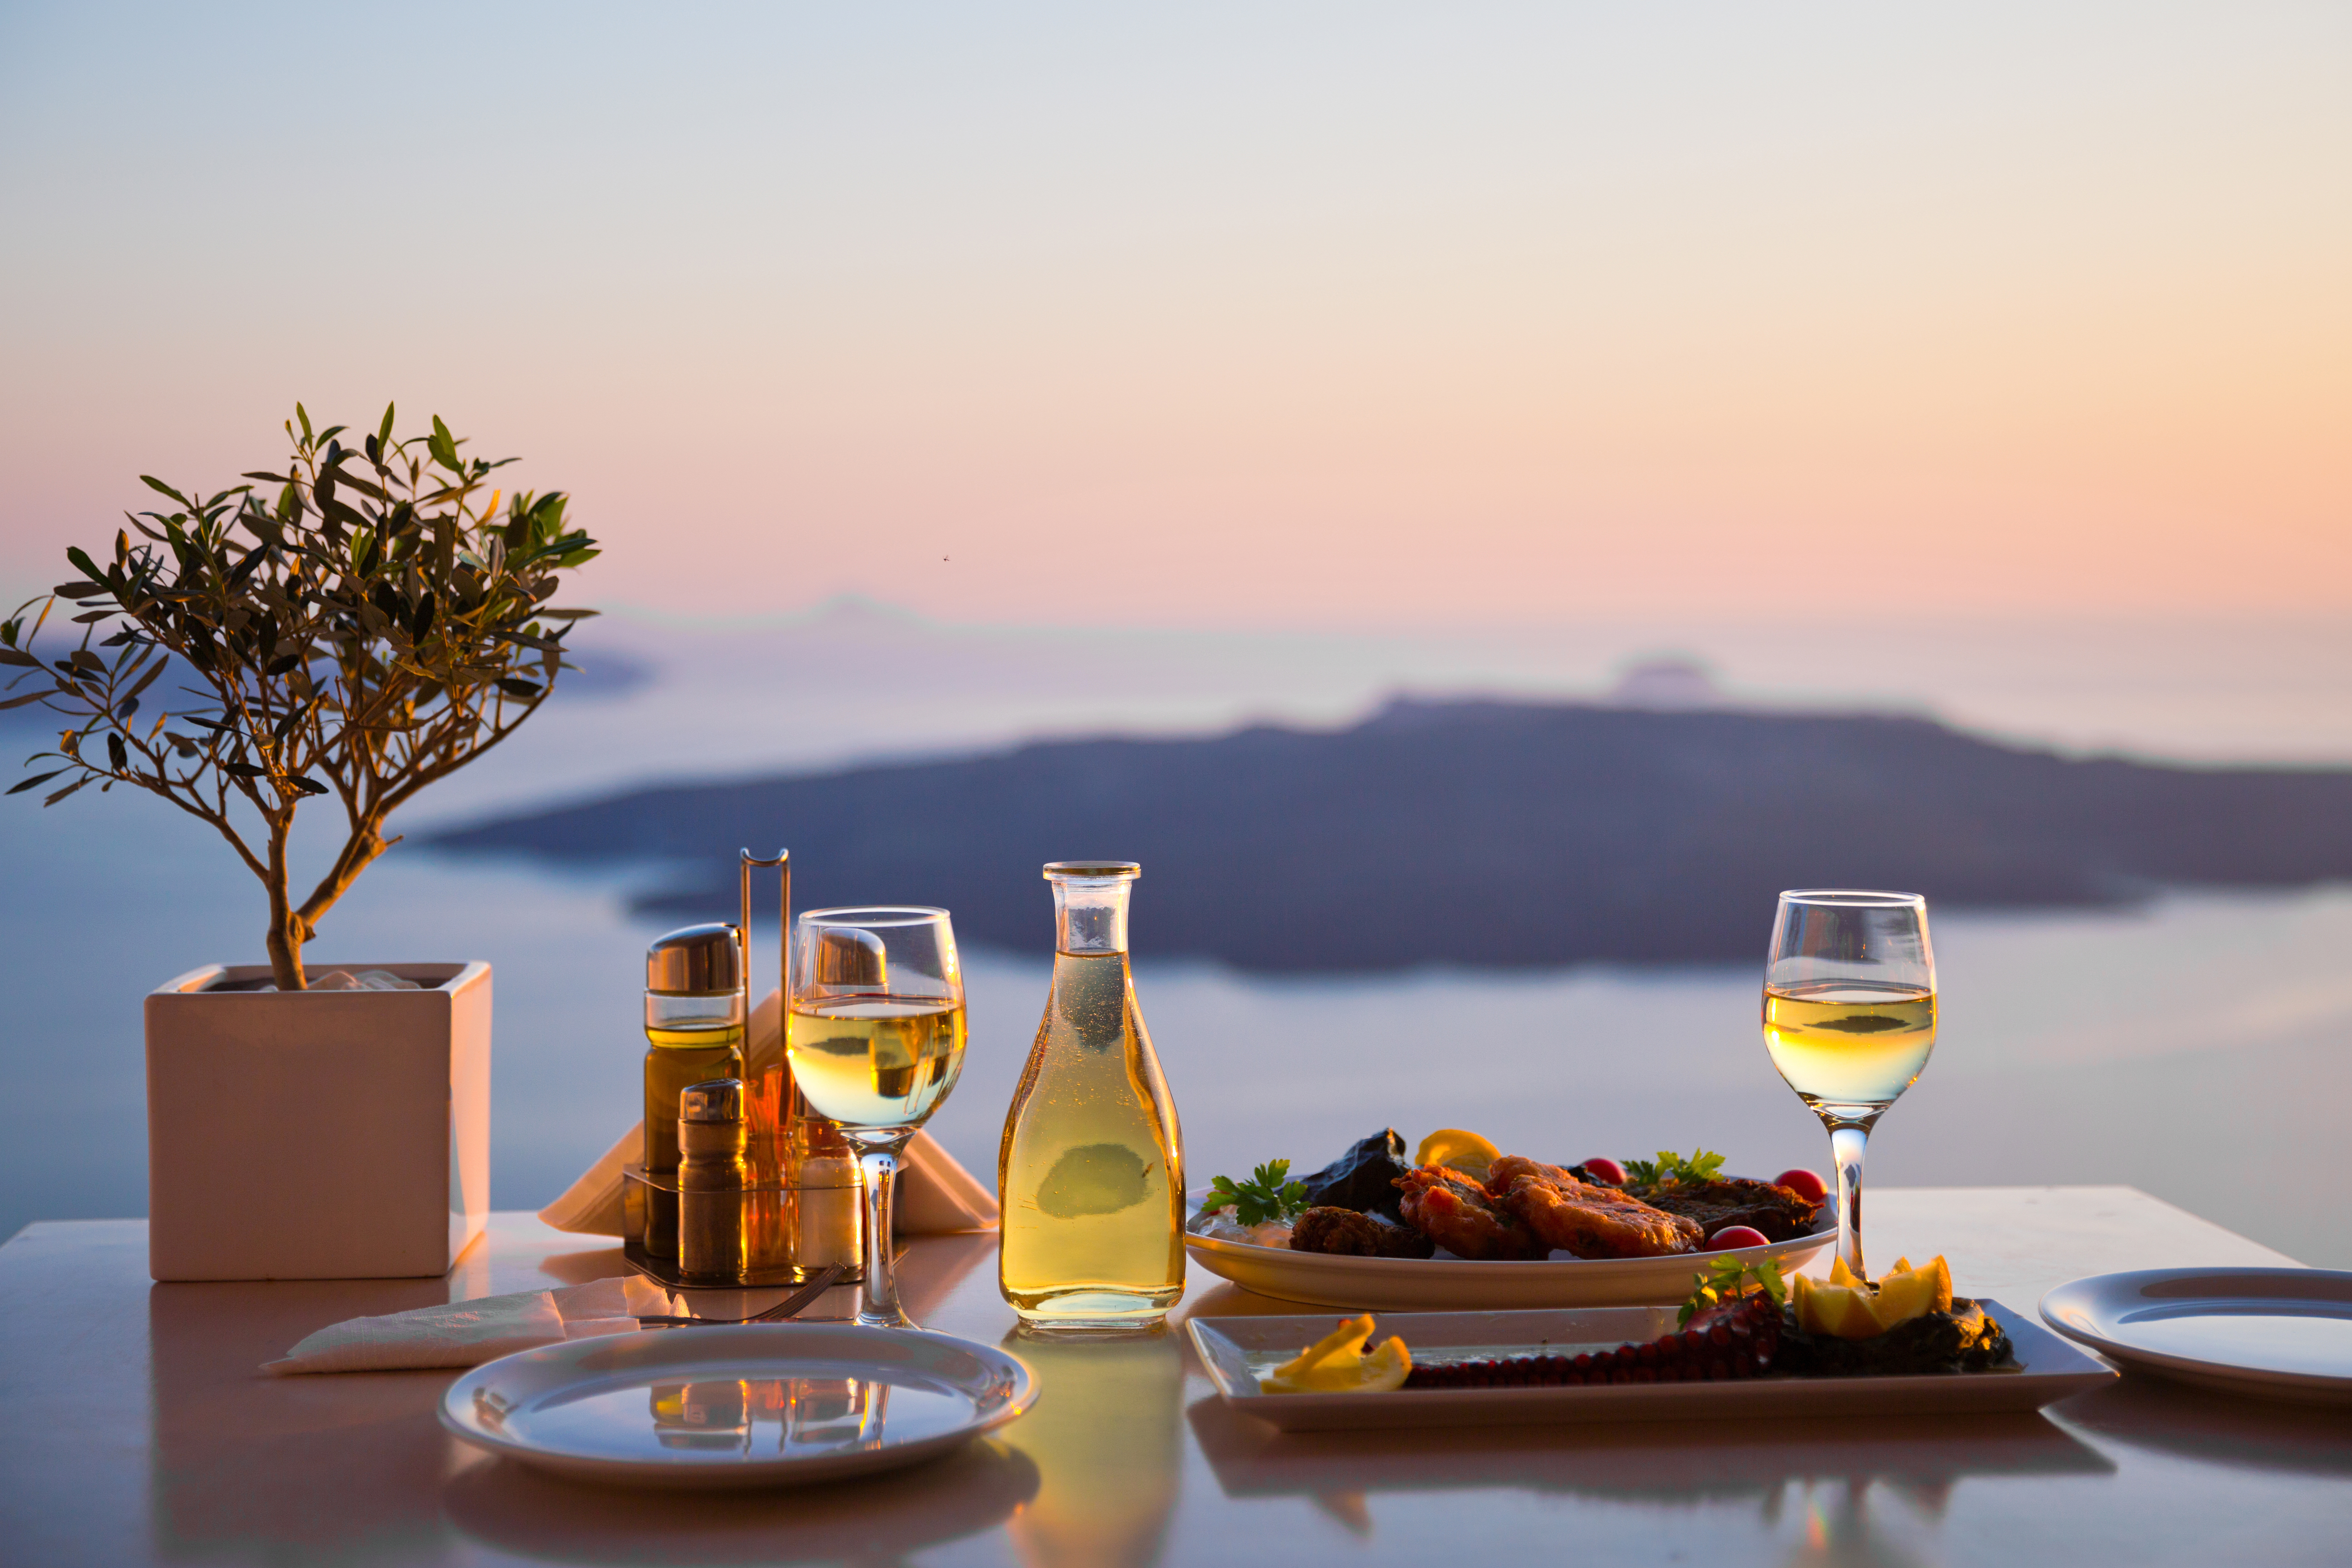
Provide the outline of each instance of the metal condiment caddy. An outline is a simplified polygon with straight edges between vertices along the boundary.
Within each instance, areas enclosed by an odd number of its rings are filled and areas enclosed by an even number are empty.
[[[862,1198],[857,1163],[831,1123],[812,1115],[793,1082],[784,1043],[790,1006],[791,868],[788,850],[760,858],[739,852],[739,924],[688,927],[657,939],[647,956],[645,1158],[624,1167],[625,1257],[635,1269],[675,1289],[747,1288],[803,1283],[828,1266],[842,1264],[857,1279]],[[751,1037],[748,986],[752,871],[769,866],[779,868],[781,944],[777,1026],[772,1037]]]

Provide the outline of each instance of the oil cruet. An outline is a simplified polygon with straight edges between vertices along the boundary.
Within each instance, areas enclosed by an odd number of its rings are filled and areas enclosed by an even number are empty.
[[[675,1183],[681,1157],[677,1131],[681,1093],[691,1085],[742,1076],[746,1020],[745,986],[739,931],[725,924],[705,924],[670,931],[653,943],[646,954],[644,1028],[649,1043],[644,1064],[643,1172],[648,1180],[643,1198],[642,1246],[651,1258],[674,1264],[678,1255],[678,1202]]]
[[[1182,1155],[1178,1117],[1136,1001],[1127,935],[1129,900],[1140,866],[1126,861],[1066,861],[1044,867],[1054,895],[1056,939],[1052,984],[1039,1029],[1010,1110],[1000,1146],[1001,1289],[1029,1330],[1140,1330],[1158,1325],[1181,1294],[1184,1273]]]

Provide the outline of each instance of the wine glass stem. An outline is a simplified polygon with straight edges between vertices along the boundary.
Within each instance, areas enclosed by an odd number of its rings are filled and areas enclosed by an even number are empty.
[[[1838,1257],[1857,1279],[1865,1278],[1862,1237],[1862,1212],[1864,1165],[1870,1123],[1839,1121],[1831,1123],[1829,1129],[1836,1175],[1839,1208]]]
[[[914,1326],[899,1305],[893,1265],[895,1183],[898,1163],[898,1150],[895,1148],[862,1150],[860,1156],[866,1209],[866,1213],[862,1303],[858,1321],[864,1325],[904,1328]]]

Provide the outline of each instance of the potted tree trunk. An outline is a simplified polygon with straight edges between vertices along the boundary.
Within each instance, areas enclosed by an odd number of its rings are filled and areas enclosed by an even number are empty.
[[[565,634],[590,611],[549,607],[562,574],[598,553],[584,532],[566,531],[562,493],[500,495],[488,482],[500,463],[470,457],[437,416],[428,434],[395,441],[393,409],[353,446],[340,425],[316,430],[299,404],[287,467],[208,496],[142,477],[172,508],[130,515],[106,562],[68,549],[77,577],[0,623],[0,669],[14,667],[1,706],[43,705],[65,718],[61,738],[10,795],[57,783],[43,803],[52,806],[89,786],[131,785],[161,796],[220,834],[267,889],[266,964],[214,964],[172,980],[146,998],[152,1271],[158,1280],[437,1275],[483,1227],[488,1211],[491,970],[485,962],[387,962],[312,977],[302,952],[327,911],[392,844],[386,819],[421,791],[505,739],[546,700],[563,664]],[[297,810],[313,798],[341,812],[341,847],[312,886],[298,887],[288,854]],[[73,647],[35,648],[60,598],[79,606]]]

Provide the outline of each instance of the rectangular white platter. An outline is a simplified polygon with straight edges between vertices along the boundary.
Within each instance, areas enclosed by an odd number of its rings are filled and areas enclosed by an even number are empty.
[[[2030,1410],[2112,1381],[2116,1373],[2025,1316],[1988,1300],[1983,1304],[2009,1332],[2016,1365],[1985,1373],[1843,1378],[1776,1376],[1716,1383],[1404,1390],[1376,1394],[1261,1394],[1258,1378],[1333,1329],[1334,1315],[1192,1318],[1186,1324],[1201,1361],[1229,1406],[1286,1431],[1685,1419],[1969,1413]],[[1609,1307],[1568,1310],[1381,1314],[1371,1343],[1401,1335],[1418,1363],[1530,1354],[1573,1354],[1654,1338],[1675,1327],[1675,1307]]]

